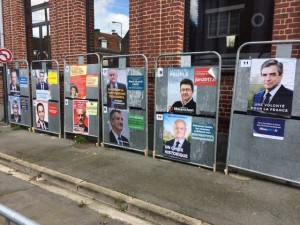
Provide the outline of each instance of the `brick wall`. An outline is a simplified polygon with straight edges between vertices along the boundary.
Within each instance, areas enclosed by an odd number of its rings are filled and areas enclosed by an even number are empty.
[[[153,122],[154,106],[154,63],[157,56],[163,53],[176,52],[182,52],[183,46],[184,12],[184,1],[180,0],[143,1],[137,0],[130,0],[130,54],[145,54],[148,59],[149,65],[149,121]],[[67,55],[80,54],[93,51],[93,35],[91,35],[93,28],[93,2],[88,0],[49,0],[50,12],[50,27],[51,37],[52,59],[57,59],[61,66],[61,77],[64,57]],[[13,53],[15,59],[25,59],[27,56],[27,49],[30,49],[30,43],[27,43],[25,34],[26,26],[24,11],[24,1],[18,0],[12,0],[8,1],[3,1],[3,12],[5,47],[10,49]],[[300,39],[300,0],[275,0],[273,40],[296,39]],[[233,73],[222,73],[219,118],[219,133],[228,133],[233,81]],[[296,58],[300,56],[300,45],[293,47],[293,54]],[[3,92],[1,87],[0,92],[0,105],[2,101]],[[85,17],[87,12],[89,13],[89,18]],[[87,39],[87,31],[89,34],[89,42]],[[87,29],[86,23],[90,24]],[[30,32],[30,27],[26,32]]]
[[[63,71],[63,63],[65,55],[83,54],[87,52],[86,17],[86,0],[57,0],[55,1],[49,1],[50,17],[51,46],[52,58],[58,60],[60,67],[60,71]]]
[[[222,73],[221,77],[220,88],[219,109],[219,110],[218,133],[227,134],[229,130],[230,119],[232,100],[234,78],[233,71],[232,73],[226,72],[228,73]]]
[[[273,29],[273,40],[281,40],[300,39],[300,0],[275,0],[274,18]],[[300,57],[300,45],[296,45],[294,46],[293,47],[293,57]]]
[[[17,0],[13,0],[9,1],[2,1],[3,13],[4,40],[4,47],[10,49],[13,55],[13,59],[26,59],[26,41],[25,24],[24,5],[23,1]],[[0,76],[0,105],[4,104],[4,99],[3,80],[2,73]]]
[[[130,44],[129,48],[130,54],[145,54],[148,60],[149,69],[148,96],[149,122],[153,122],[154,106],[154,70],[156,57],[163,53],[178,52],[183,52],[183,40],[184,18],[184,1],[180,0],[143,1],[137,0],[130,0],[130,11],[129,9],[130,23]],[[131,66],[135,66],[132,63]]]
[[[26,59],[27,57],[26,52],[27,48],[25,26],[24,2],[24,1],[19,0],[12,0],[8,1],[2,1],[3,7],[3,11],[4,33],[4,47],[10,49],[13,54],[13,59]]]

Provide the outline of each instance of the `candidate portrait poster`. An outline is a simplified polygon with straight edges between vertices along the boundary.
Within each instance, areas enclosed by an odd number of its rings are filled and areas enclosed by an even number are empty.
[[[120,146],[129,147],[130,145],[130,132],[128,119],[129,113],[127,110],[122,110],[109,108],[111,109],[108,110],[109,114],[109,118],[110,118],[108,122],[109,126],[109,139],[110,143],[115,144]]]
[[[104,70],[104,74],[102,75],[106,76],[107,84],[106,83],[107,99],[107,107],[110,108],[118,109],[127,110],[127,72],[128,71],[114,68],[109,68]]]
[[[293,96],[295,77],[296,63],[296,59],[284,58],[277,58],[273,59],[252,59],[251,63],[250,82],[250,87],[248,95],[248,110],[268,114],[284,116],[290,116],[292,109]]]
[[[187,115],[181,115],[163,113],[163,118],[163,154],[164,156],[184,160],[190,160],[190,154],[191,144],[190,145],[192,129],[191,127],[192,121],[192,117]]]
[[[35,114],[35,118],[36,118],[35,122],[35,126],[37,129],[48,130],[49,128],[49,120],[48,101],[42,100],[35,100],[34,102]]]
[[[70,91],[70,97],[72,98],[76,98],[85,99],[86,97],[86,89],[87,83],[86,85],[87,75],[87,66],[85,65],[74,65],[70,66],[70,87],[72,88],[73,87],[75,91],[74,95],[72,92],[72,89]]]
[[[196,100],[197,87],[194,82],[194,74],[195,68],[191,67],[184,67],[180,68],[168,68],[168,84],[167,111],[171,113],[186,114],[192,115],[196,113],[196,104],[197,98]],[[179,85],[184,79],[188,83],[190,81],[194,88],[194,91],[192,90],[191,85],[186,84],[183,86]]]
[[[35,80],[35,83],[32,83],[35,85],[36,95],[36,99],[40,100],[44,100],[47,101],[51,99],[51,95],[50,93],[48,79],[48,75],[46,71],[41,69],[35,69],[37,70],[32,70],[32,79]]]
[[[88,134],[89,132],[89,116],[87,113],[87,105],[89,101],[85,100],[74,100],[73,103],[73,132],[75,133],[79,133]]]
[[[11,95],[20,96],[20,80],[19,69],[8,69],[8,76],[9,90],[9,94]]]
[[[22,121],[21,108],[20,100],[20,97],[14,96],[9,96],[10,108],[11,115],[10,116],[10,122],[19,123],[23,122]]]

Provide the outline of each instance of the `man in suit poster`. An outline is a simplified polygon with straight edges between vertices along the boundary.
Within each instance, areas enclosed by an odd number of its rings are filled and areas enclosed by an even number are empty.
[[[164,124],[163,143],[164,141],[163,150],[163,155],[174,158],[185,160],[190,160],[190,150],[191,146],[190,142],[191,136],[191,116],[168,114],[164,113]]]
[[[256,111],[264,113],[282,116],[291,116],[293,97],[296,63],[296,59],[253,59],[251,66],[250,85],[250,89],[248,99],[248,107],[252,112]]]
[[[118,70],[114,68],[112,68],[107,70],[108,82],[106,87],[107,93],[107,107],[111,108],[120,109],[127,109],[127,85],[126,87],[127,79],[127,75],[126,70]],[[123,81],[117,81],[119,80],[118,79]]]
[[[89,132],[89,118],[86,110],[86,106],[88,102],[87,100],[74,100],[73,103],[73,112],[74,110],[73,119],[73,132],[76,133],[83,133],[88,134]]]
[[[38,75],[38,82],[36,86],[36,90],[49,90],[49,87],[47,82],[45,81],[47,81],[47,77],[45,72],[44,71],[40,71]]]
[[[21,123],[21,119],[20,104],[20,98],[18,97],[13,96],[9,96],[9,98],[11,105],[11,112],[12,112],[10,117],[10,121],[13,122],[17,123]]]
[[[128,147],[129,145],[129,140],[128,119],[128,115],[125,115],[127,112],[116,109],[112,109],[110,112],[110,123],[111,127],[110,132],[110,142],[121,146],[125,146]],[[125,120],[124,118],[125,116]]]
[[[43,130],[47,130],[49,129],[49,125],[47,121],[48,119],[48,102],[46,101],[36,101],[36,116],[37,120],[36,123],[36,128],[39,129]]]
[[[167,102],[168,106],[167,111],[171,113],[180,114],[184,114],[191,115],[196,114],[196,101],[197,87],[194,83],[194,74],[195,68],[191,67],[186,67],[178,68],[168,68],[168,95]]]
[[[18,83],[19,79],[19,70],[12,70],[11,73],[11,77],[10,75],[11,80],[10,87],[9,86],[10,94],[15,95],[19,95],[20,93],[20,87]]]

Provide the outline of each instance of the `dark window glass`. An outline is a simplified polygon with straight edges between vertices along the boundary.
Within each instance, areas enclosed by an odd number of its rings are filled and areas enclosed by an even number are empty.
[[[43,1],[37,0],[31,2],[31,7],[32,27],[32,31],[33,39],[32,37],[34,59],[37,60],[44,60],[49,59],[51,58],[50,45],[50,30],[49,5],[48,1]]]
[[[186,0],[185,35],[185,52],[215,51],[221,54],[223,67],[228,67],[233,68],[235,64],[235,59],[238,48],[244,43],[254,41],[268,41],[272,40],[273,17],[274,11],[274,0],[190,0]],[[271,46],[260,45],[253,47],[246,47],[240,57],[250,57],[254,58],[263,57],[270,57]],[[205,59],[205,64],[214,63],[208,59]],[[195,61],[200,60],[199,56],[193,57]],[[206,57],[201,55],[201,59]]]

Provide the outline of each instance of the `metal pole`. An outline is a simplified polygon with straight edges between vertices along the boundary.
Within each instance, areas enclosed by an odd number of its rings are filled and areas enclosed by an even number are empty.
[[[6,218],[6,225],[10,225],[10,221],[17,224],[22,225],[39,225],[39,224],[33,221],[9,208],[1,204],[0,205],[0,215]]]

